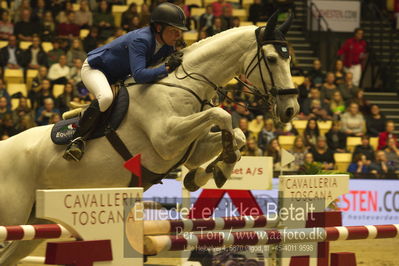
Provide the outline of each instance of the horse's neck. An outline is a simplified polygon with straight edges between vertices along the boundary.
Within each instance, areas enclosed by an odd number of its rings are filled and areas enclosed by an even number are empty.
[[[246,29],[240,28],[236,28],[202,41],[188,48],[184,53],[184,58],[183,62],[184,68],[188,73],[197,73],[203,75],[213,83],[219,86],[227,84],[231,79],[242,71],[242,65],[243,55],[254,42],[254,27],[245,27]],[[197,92],[200,97],[204,99],[209,99],[215,95],[215,91],[213,87],[202,82],[195,82],[191,79],[190,88]],[[176,76],[186,76],[180,67]],[[195,74],[195,78],[203,79],[202,78]]]

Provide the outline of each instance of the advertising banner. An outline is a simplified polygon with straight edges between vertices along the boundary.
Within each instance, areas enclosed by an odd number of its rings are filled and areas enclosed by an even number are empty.
[[[318,18],[319,14],[326,19],[321,21],[322,30],[326,30],[327,26],[325,22],[327,22],[328,26],[332,31],[341,32],[352,32],[360,26],[360,14],[361,16],[360,1],[327,1],[315,0],[311,2],[313,2],[317,8],[312,8],[313,30],[315,30],[317,26],[316,18]]]

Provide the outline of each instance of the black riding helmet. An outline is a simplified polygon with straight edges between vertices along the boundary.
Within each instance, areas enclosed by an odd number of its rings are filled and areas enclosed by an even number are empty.
[[[164,24],[186,31],[188,30],[186,26],[186,18],[184,13],[182,9],[176,5],[167,2],[159,5],[154,9],[151,15],[151,20],[149,21],[153,24],[155,23]]]

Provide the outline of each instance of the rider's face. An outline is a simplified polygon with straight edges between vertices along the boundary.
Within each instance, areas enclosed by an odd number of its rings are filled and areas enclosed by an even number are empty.
[[[182,30],[176,28],[171,26],[166,26],[162,34],[163,40],[165,43],[166,44],[170,46],[175,46],[177,40],[181,39],[182,35]]]

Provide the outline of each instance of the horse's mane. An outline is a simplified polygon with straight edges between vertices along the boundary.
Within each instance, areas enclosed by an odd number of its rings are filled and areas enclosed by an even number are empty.
[[[203,46],[208,45],[208,44],[216,41],[225,39],[226,36],[242,31],[247,31],[250,29],[254,30],[257,26],[244,26],[242,27],[238,27],[227,30],[219,33],[196,42],[185,48],[181,51],[186,54],[190,53],[195,50]]]

